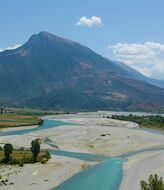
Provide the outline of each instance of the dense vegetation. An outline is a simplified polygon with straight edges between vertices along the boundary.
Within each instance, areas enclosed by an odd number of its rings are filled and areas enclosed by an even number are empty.
[[[12,152],[10,159],[11,159],[9,163],[10,164],[15,164],[13,165],[17,164],[21,166],[22,165],[26,163],[33,163],[33,155],[31,151],[29,150],[17,149],[19,150],[14,149]],[[37,162],[41,162],[43,159],[44,158],[49,159],[50,157],[49,152],[45,150],[41,150],[37,156]],[[5,157],[4,150],[0,150],[0,162],[1,164],[5,163],[4,161]]]
[[[46,150],[40,150],[40,146],[41,142],[40,139],[36,139],[31,142],[31,149],[24,149],[23,147],[19,149],[14,149],[13,145],[8,143],[4,145],[3,149],[1,146],[0,151],[0,163],[3,164],[18,164],[21,166],[26,163],[32,163],[39,162],[44,163],[48,161],[49,158],[50,160],[50,155],[48,151]]]
[[[155,175],[150,175],[148,181],[149,182],[147,182],[143,180],[140,182],[141,188],[141,190],[164,190],[164,182],[161,176],[160,178],[156,173]]]
[[[141,127],[153,128],[157,128],[164,129],[164,117],[160,115],[153,115],[139,116],[133,115],[131,114],[127,116],[123,115],[112,115],[112,117],[110,118],[115,119],[127,121],[130,121],[138,123],[140,126]]]
[[[13,114],[22,115],[27,115],[38,116],[51,115],[64,114],[68,114],[68,111],[58,110],[52,110],[48,109],[50,110],[42,109],[35,109],[19,108],[0,108],[0,111],[3,113]]]

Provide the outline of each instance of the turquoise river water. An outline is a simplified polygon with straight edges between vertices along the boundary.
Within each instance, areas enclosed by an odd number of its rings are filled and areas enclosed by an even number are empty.
[[[122,165],[126,158],[126,157],[135,153],[126,154],[122,156],[113,158],[97,155],[82,153],[69,152],[65,151],[57,150],[50,150],[51,155],[58,155],[75,158],[87,161],[97,161],[100,163],[93,166],[86,168],[82,171],[75,175],[74,176],[57,187],[56,187],[52,190],[118,190],[121,182],[122,176]],[[72,125],[74,124],[53,120],[51,120],[45,119],[42,125],[38,127],[29,129],[23,129],[14,131],[4,132],[0,132],[0,136],[15,135],[20,135],[40,130],[47,129],[64,125]]]

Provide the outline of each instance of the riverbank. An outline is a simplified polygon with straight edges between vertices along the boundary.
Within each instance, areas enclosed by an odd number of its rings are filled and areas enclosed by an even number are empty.
[[[48,129],[32,131],[26,134],[17,135],[11,136],[2,136],[0,142],[6,143],[9,142],[19,147],[23,146],[28,147],[33,139],[38,138],[38,137],[42,139],[42,148],[49,149],[57,149],[53,145],[58,146],[61,150],[77,152],[103,155],[112,156],[119,156],[128,152],[133,152],[154,147],[160,147],[164,146],[164,135],[159,133],[154,133],[144,130],[140,130],[137,124],[130,122],[115,120],[105,118],[108,114],[108,112],[98,112],[96,113],[85,113],[65,115],[49,116],[44,118],[63,121],[63,122],[67,122],[74,123],[74,125],[65,125]],[[123,182],[124,186],[121,186],[122,190],[126,190],[130,188],[131,184],[136,184],[133,188],[134,190],[138,190],[138,180],[137,176],[141,174],[139,174],[132,176],[127,174],[133,173],[135,171],[132,163],[135,163],[135,160],[139,160],[141,164],[145,157],[142,157],[141,154],[136,154],[135,156],[131,156],[128,160],[123,166]],[[152,174],[154,170],[148,170],[152,163],[156,167],[156,162],[154,162],[150,154],[142,152],[148,157],[146,158],[150,160],[151,164],[142,170],[139,163],[137,166],[138,172],[140,169],[145,176]],[[70,168],[72,175],[81,170],[76,171]],[[59,183],[52,185],[56,186],[64,180],[63,178]],[[161,165],[161,171],[164,171],[163,165]],[[51,143],[46,143],[45,139],[47,139]],[[70,158],[65,157],[68,161]],[[157,154],[160,151],[156,151]],[[160,159],[163,159],[162,155]],[[144,175],[140,176],[144,178]]]
[[[147,180],[150,175],[151,174],[155,174],[155,173],[164,178],[164,164],[163,166],[164,158],[164,151],[151,151],[149,152],[144,152],[130,157],[123,165],[123,177],[121,185],[119,190],[139,190],[140,188],[140,181],[143,180]]]
[[[61,116],[55,117],[49,117],[52,119],[57,119],[66,122],[77,123],[74,125],[68,126],[61,126],[57,128],[49,129],[46,133],[50,140],[63,150],[70,151],[89,153],[104,155],[109,156],[119,156],[128,152],[132,152],[152,147],[161,146],[162,142],[164,143],[164,135],[157,133],[153,133],[144,130],[140,130],[137,124],[132,122],[115,120],[103,118],[103,115],[100,113],[79,113],[81,114]],[[37,133],[42,137],[45,135],[43,130]],[[76,124],[81,124],[77,126]]]
[[[137,124],[129,122],[122,122],[118,120],[110,120],[103,119],[98,115],[95,116],[91,115],[84,115],[80,114],[73,117],[62,119],[62,115],[60,118],[62,121],[73,122],[77,123],[84,124],[89,127],[88,132],[84,125],[77,129],[77,126],[73,126],[69,127],[70,132],[74,133],[77,137],[76,141],[75,138],[72,143],[69,144],[66,142],[63,143],[59,141],[57,137],[61,135],[59,130],[56,136],[55,141],[58,145],[62,145],[62,149],[68,149],[74,151],[80,151],[79,148],[83,146],[82,151],[92,153],[105,154],[111,156],[117,156],[123,154],[127,152],[133,152],[146,149],[160,147],[164,147],[164,135],[159,131],[144,130],[140,130]],[[147,151],[129,157],[127,161],[123,165],[123,176],[121,185],[119,190],[138,190],[140,185],[140,181],[144,179],[147,180],[150,174],[156,173],[164,178],[164,167],[163,163],[164,159],[164,151]],[[88,139],[90,139],[90,143],[92,143],[92,148],[87,148],[89,142]],[[59,129],[67,132],[66,126]],[[78,130],[81,135],[80,136],[74,131]],[[67,141],[68,135],[64,137],[64,141]],[[76,143],[76,147],[72,145]],[[51,137],[52,142],[54,137]],[[64,146],[65,143],[68,146]]]
[[[54,155],[46,164],[37,163],[32,165],[30,164],[25,164],[24,167],[12,166],[6,166],[4,165],[0,166],[0,174],[5,182],[7,178],[7,180],[6,185],[1,186],[0,188],[3,188],[3,190],[30,190],[28,189],[35,190],[37,189],[42,190],[51,189],[56,186],[57,186],[62,182],[68,179],[75,174],[79,172],[89,165],[95,164],[96,163],[82,161],[77,159]]]

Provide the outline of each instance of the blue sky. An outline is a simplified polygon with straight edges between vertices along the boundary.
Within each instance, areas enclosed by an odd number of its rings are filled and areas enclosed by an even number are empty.
[[[164,13],[164,0],[13,0],[0,0],[0,49],[3,50],[9,47],[12,47],[18,44],[24,44],[32,34],[42,31],[48,31],[60,36],[77,41],[89,47],[99,53],[111,59],[122,61],[150,77],[164,79],[164,27],[163,23]]]

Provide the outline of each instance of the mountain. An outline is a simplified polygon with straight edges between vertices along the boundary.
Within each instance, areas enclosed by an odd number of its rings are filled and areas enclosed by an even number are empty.
[[[0,106],[13,106],[22,107],[45,108],[51,108],[84,110],[113,109],[140,110],[158,110],[164,108],[164,89],[151,85],[142,78],[139,73],[129,68],[118,62],[111,61],[94,52],[90,49],[76,42],[71,41],[46,32],[41,32],[38,34],[33,34],[25,44],[18,48],[13,50],[7,50],[0,53]]]
[[[140,73],[127,65],[121,62],[114,62],[117,64],[125,71],[133,78],[137,79],[138,80],[142,80],[147,82],[153,85],[157,86],[161,88],[164,88],[164,80],[161,80],[149,78]]]
[[[164,89],[164,80],[160,80],[156,79],[147,78],[146,81],[154,85]]]

